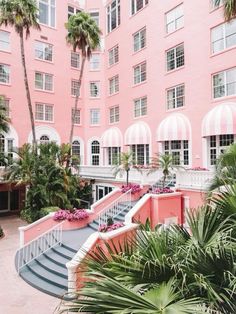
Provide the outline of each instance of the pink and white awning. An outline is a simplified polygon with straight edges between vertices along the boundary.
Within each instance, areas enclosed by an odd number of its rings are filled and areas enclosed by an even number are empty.
[[[119,129],[114,127],[107,130],[103,133],[101,140],[101,147],[107,148],[108,147],[121,147],[122,145],[122,137],[121,132]]]
[[[182,114],[172,114],[163,120],[160,124],[157,130],[156,139],[161,142],[163,141],[180,140],[189,140],[190,138],[191,130],[190,123],[187,117],[186,117]]]
[[[151,142],[151,132],[149,127],[146,123],[142,122],[138,122],[138,123],[133,124],[126,130],[125,135],[125,145],[131,145],[146,144],[150,144]]]
[[[202,124],[202,136],[205,137],[214,135],[229,134],[236,134],[236,103],[230,103],[225,103],[217,106],[207,113],[207,114],[204,118]]]

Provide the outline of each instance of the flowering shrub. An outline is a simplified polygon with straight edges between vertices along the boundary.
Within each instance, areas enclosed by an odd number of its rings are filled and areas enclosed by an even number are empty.
[[[163,188],[157,188],[153,189],[152,193],[157,194],[171,193],[175,192],[173,190],[167,187]]]
[[[72,211],[63,209],[61,209],[56,212],[55,213],[53,219],[56,221],[66,220],[71,221],[78,221],[86,219],[89,217],[88,213],[83,209],[76,209]]]
[[[124,226],[124,223],[120,222],[116,222],[118,223],[113,223],[112,225],[104,224],[99,227],[99,232],[103,232],[103,233],[115,230]]]
[[[131,193],[134,194],[141,191],[141,189],[140,185],[136,184],[129,184],[125,186],[123,185],[122,184],[121,191],[123,193],[125,193],[131,189]]]
[[[191,168],[187,169],[187,170],[200,171],[209,171],[209,169],[202,167],[195,167]]]

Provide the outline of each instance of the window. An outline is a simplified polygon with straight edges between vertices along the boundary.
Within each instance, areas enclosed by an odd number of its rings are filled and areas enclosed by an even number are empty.
[[[80,96],[80,90],[79,81],[77,80],[72,80],[71,83],[71,95],[74,96]]]
[[[35,72],[35,88],[38,89],[46,91],[52,91],[53,89],[53,75],[39,72]]]
[[[183,66],[184,64],[184,45],[182,44],[170,49],[166,52],[167,66],[167,71],[170,71]]]
[[[219,0],[217,4],[215,0],[211,0],[212,4],[212,8],[214,9],[219,7],[223,4],[223,0]]]
[[[108,147],[107,152],[108,150],[108,165],[114,166],[115,165],[119,164],[120,158],[120,154],[121,148],[119,147]]]
[[[184,84],[183,84],[176,86],[167,90],[167,109],[172,109],[176,108],[183,107],[185,102],[185,89]]]
[[[99,125],[100,123],[100,110],[98,109],[91,109],[90,112],[90,124],[93,125]]]
[[[4,135],[0,134],[0,154],[2,153],[7,154],[10,159],[9,160],[10,162],[13,158],[13,153],[14,143],[14,139],[8,138],[7,139]],[[2,163],[0,163],[0,167],[5,165]]]
[[[46,61],[48,61],[52,62],[53,48],[54,47],[50,44],[44,43],[45,42],[35,41],[35,58]]]
[[[227,148],[229,146],[234,143],[235,139],[233,134],[223,134],[225,135],[214,136],[210,136],[209,139],[209,153],[210,165],[215,165],[217,161],[217,159]]]
[[[149,164],[149,145],[147,144],[139,144],[135,145],[131,145],[131,151],[132,151],[135,164],[140,165],[145,165]]]
[[[131,11],[132,15],[136,13],[148,4],[148,0],[131,0]]]
[[[73,52],[71,52],[71,67],[78,69],[80,68],[80,57],[79,53]]]
[[[134,100],[134,116],[137,117],[143,116],[147,115],[147,97],[144,97]]]
[[[96,166],[99,165],[100,161],[100,143],[96,140],[91,143],[91,164]]]
[[[40,138],[40,144],[46,144],[50,142],[49,136],[46,135],[42,135]]]
[[[213,96],[214,98],[218,98],[227,96],[234,95],[236,94],[236,68],[231,68],[233,69],[226,70],[213,75]]]
[[[39,22],[43,24],[47,25],[51,27],[55,27],[55,19],[56,11],[55,4],[56,0],[39,0]]]
[[[99,25],[99,12],[90,12],[90,16],[93,18],[97,25],[98,27]]]
[[[0,83],[9,84],[10,80],[10,67],[9,65],[1,64],[0,65]]]
[[[72,113],[71,111],[72,117],[72,122],[74,117],[74,124],[78,124],[79,125],[81,124],[80,117],[80,109],[77,109],[76,112],[74,108],[72,108]],[[75,116],[74,114],[75,112]]]
[[[10,115],[10,102],[8,98],[7,100],[4,96],[0,95],[0,106],[3,106],[5,109],[5,114],[8,118]]]
[[[120,25],[120,0],[112,0],[110,4],[107,7],[107,31],[108,33],[115,29],[116,28]]]
[[[72,6],[68,6],[68,21],[69,19],[72,15],[78,14],[77,13],[81,12],[81,10],[77,9],[77,8]]]
[[[80,142],[77,140],[76,140],[72,142],[72,155],[78,157],[79,159],[80,155]]]
[[[110,108],[110,123],[114,123],[119,122],[119,106],[115,106],[115,107]]]
[[[189,144],[187,140],[179,141],[181,140],[175,140],[171,141],[165,141],[164,144],[164,153],[167,154],[171,154],[173,158],[173,161],[174,165],[189,165]]]
[[[144,29],[140,30],[133,35],[134,52],[138,51],[145,47],[146,47],[146,28],[142,28]]]
[[[134,84],[138,84],[142,82],[146,81],[147,76],[146,69],[146,62],[144,62],[134,67]]]
[[[95,98],[96,98],[100,96],[99,88],[100,86],[100,82],[90,82],[90,97]]]
[[[212,49],[212,53],[216,53],[228,48],[236,45],[236,18],[228,23],[225,23],[213,28],[211,31],[211,39]]]
[[[5,31],[0,30],[0,50],[5,51],[10,51],[10,33]]]
[[[183,27],[184,25],[184,19],[183,4],[181,4],[170,11],[166,13],[166,33],[170,33]]]
[[[53,121],[53,105],[46,104],[40,103],[36,103],[36,106],[35,119],[40,121],[51,122]]]
[[[119,47],[117,44],[116,46],[110,49],[109,52],[109,66],[110,66],[119,62]]]
[[[110,79],[109,80],[109,94],[111,95],[119,92],[119,77],[118,75],[114,77]]]
[[[90,59],[90,70],[95,71],[95,70],[99,70],[100,66],[100,54],[94,54],[96,53],[92,54],[91,58]]]

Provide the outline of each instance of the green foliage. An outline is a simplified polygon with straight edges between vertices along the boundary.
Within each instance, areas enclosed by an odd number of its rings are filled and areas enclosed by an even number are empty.
[[[226,21],[230,21],[231,19],[235,18],[236,14],[236,1],[234,0],[223,0],[224,12],[225,19]],[[221,4],[221,0],[212,0],[215,5],[215,6],[219,6]]]
[[[4,233],[2,227],[0,225],[0,238],[4,236]]]
[[[128,187],[129,181],[129,172],[131,167],[135,164],[134,157],[132,152],[122,152],[119,159],[116,162],[114,166],[114,175],[117,176],[120,172],[121,174],[125,172],[126,174],[126,183]]]
[[[49,206],[51,207],[47,207],[41,208],[40,212],[40,216],[41,218],[53,212],[55,212],[59,210],[60,208],[56,206]]]
[[[6,112],[6,108],[4,104],[4,97],[2,96],[0,96],[0,135],[2,132],[7,133],[9,129],[9,125],[10,119],[7,117]]]

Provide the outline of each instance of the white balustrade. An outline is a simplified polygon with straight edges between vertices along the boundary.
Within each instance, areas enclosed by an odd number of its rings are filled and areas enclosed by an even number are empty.
[[[63,222],[55,226],[51,229],[33,240],[28,243],[19,249],[16,253],[16,268],[18,272],[19,273],[22,268],[23,267],[47,251],[51,248],[57,245],[62,243],[62,225],[64,224],[64,220]]]
[[[112,218],[113,219],[128,208],[131,208],[131,190],[130,190],[123,194],[117,199],[103,209],[103,211],[98,215],[99,227],[103,224],[106,224],[108,218]],[[122,210],[120,205],[120,204],[122,204]]]
[[[194,189],[207,190],[210,184],[210,183],[214,176],[214,172],[208,171],[199,171],[188,170],[184,171],[178,171],[176,174],[176,187],[179,188],[187,188]]]

